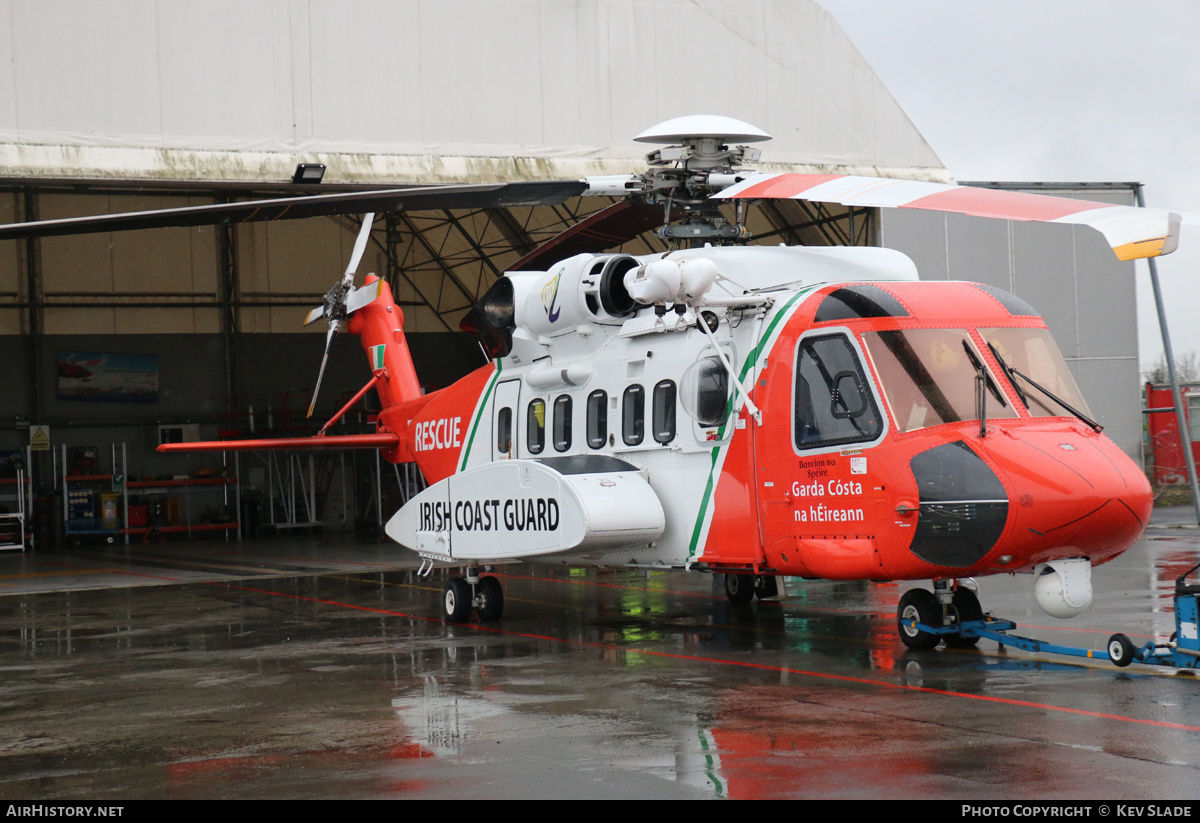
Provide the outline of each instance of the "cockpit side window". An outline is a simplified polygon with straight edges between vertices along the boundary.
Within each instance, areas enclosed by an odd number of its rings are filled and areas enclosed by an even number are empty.
[[[794,442],[797,449],[805,450],[826,446],[873,441],[881,435],[883,426],[882,418],[857,354],[846,336],[841,333],[804,338],[797,350],[794,408]]]

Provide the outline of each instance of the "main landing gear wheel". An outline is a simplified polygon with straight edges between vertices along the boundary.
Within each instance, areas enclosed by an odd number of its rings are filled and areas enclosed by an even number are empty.
[[[478,615],[481,622],[495,622],[501,620],[504,605],[502,587],[498,579],[494,577],[481,577],[478,586],[478,598],[479,602],[477,608]]]
[[[452,623],[463,623],[469,618],[472,608],[472,593],[470,584],[463,578],[452,578],[448,582],[444,592],[443,605],[446,619]]]
[[[897,609],[897,616],[899,635],[906,646],[913,649],[932,649],[938,645],[940,638],[936,635],[908,626],[905,621],[914,621],[930,626],[941,626],[941,609],[933,593],[924,589],[911,589],[902,596]]]
[[[775,597],[779,595],[779,590],[777,578],[771,575],[755,575],[754,591],[759,600]]]
[[[755,574],[724,574],[724,581],[725,594],[730,603],[737,605],[744,605],[750,603],[755,594]]]
[[[1124,633],[1116,633],[1109,639],[1107,650],[1111,660],[1117,667],[1126,667],[1133,661],[1135,654],[1135,647],[1129,638]]]
[[[976,594],[971,589],[961,586],[954,591],[952,604],[957,613],[959,623],[971,621],[982,620],[984,616],[983,611]],[[947,647],[963,649],[976,647],[980,638],[976,636],[948,635],[943,638]]]

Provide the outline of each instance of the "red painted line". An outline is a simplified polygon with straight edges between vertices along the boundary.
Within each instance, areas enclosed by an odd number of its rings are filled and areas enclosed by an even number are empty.
[[[174,583],[179,583],[184,582],[181,578],[152,575],[132,572],[125,570],[114,569],[110,570],[103,570],[107,573],[119,576],[128,576],[156,580],[168,581]]]
[[[1200,727],[1163,721],[1152,720],[1041,703],[922,687],[866,678],[832,674],[772,665],[677,653],[654,651],[594,641],[575,640],[508,630],[481,624],[459,624],[466,628],[506,636],[556,642],[568,646],[581,646],[657,657],[731,666],[804,676],[820,679],[996,703],[1156,727],[1195,732],[1200,732]],[[445,623],[441,619],[335,601],[256,588],[217,583],[212,585],[366,612],[407,618],[429,623]]]
[[[572,579],[496,573],[496,576],[508,579],[567,584],[653,593],[666,594],[720,601],[727,600],[722,596],[695,592],[666,589],[658,589],[620,584],[602,583]],[[1049,626],[1039,626],[1020,624],[1017,631],[1031,629],[1083,633],[1103,635],[1112,635],[1111,631],[1100,628]],[[806,606],[806,610],[823,614],[867,615],[887,619],[890,614],[880,613],[878,609],[859,610],[847,609],[821,608]],[[1126,633],[1131,638],[1154,639],[1154,635]]]
[[[260,554],[238,550],[215,552],[212,556],[216,556],[251,560],[260,559],[294,563],[323,564],[316,570],[321,571],[327,570],[330,559],[310,556],[306,557]],[[381,564],[392,561],[367,562],[339,560],[333,561],[340,566],[359,566],[382,571],[401,571],[400,567],[394,568],[380,568]]]
[[[138,577],[155,580],[162,580],[177,583],[183,581],[179,578],[139,573],[117,568],[96,568],[92,566],[68,563],[60,561],[42,563],[38,565],[62,567],[68,569],[79,570],[80,574],[100,573],[124,576]]]
[[[421,615],[358,605],[344,602],[255,588],[212,581],[205,584],[237,590],[276,596],[302,601],[340,607],[354,610],[399,617],[435,624],[445,624],[444,620]],[[556,637],[509,631],[479,624],[460,624],[466,627],[510,636],[552,641],[568,644],[573,643]]]

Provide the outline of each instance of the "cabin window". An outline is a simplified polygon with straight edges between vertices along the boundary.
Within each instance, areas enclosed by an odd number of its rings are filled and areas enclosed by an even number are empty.
[[[674,382],[670,380],[664,380],[655,385],[654,389],[652,415],[652,431],[655,441],[661,444],[668,444],[674,439],[676,432],[676,387]]]
[[[863,333],[862,338],[897,428],[905,432],[937,425],[967,420],[1013,418],[1017,416],[965,329],[910,329]],[[979,378],[985,379],[987,394],[981,399],[979,393]]]
[[[794,442],[797,449],[808,449],[849,443],[873,441],[882,434],[882,419],[856,352],[844,334],[834,334],[804,338],[798,346],[794,399]]]
[[[1032,417],[1075,416],[1069,406],[1089,417],[1093,417],[1049,330],[1034,328],[979,328],[980,334],[1002,360],[1022,402]]]
[[[591,393],[587,398],[586,413],[586,437],[589,448],[598,449],[606,444],[608,436],[607,411],[608,401],[607,393],[602,390],[598,390]]]
[[[527,407],[527,434],[526,441],[529,452],[533,454],[539,454],[543,451],[545,443],[545,429],[546,405],[543,399],[533,399]]]
[[[512,444],[512,425],[513,411],[511,407],[502,407],[498,413],[496,429],[497,437],[497,452],[504,455],[510,455]]]
[[[730,390],[728,372],[717,356],[710,356],[697,361],[690,366],[682,377],[683,401],[685,408],[701,427],[717,426],[724,423],[728,415],[728,405]]]
[[[553,435],[555,449],[560,452],[566,451],[571,447],[572,437],[572,411],[573,407],[572,398],[567,395],[562,395],[555,399],[554,408]]]
[[[622,402],[622,438],[625,445],[634,446],[641,444],[644,438],[644,426],[645,398],[644,389],[641,385],[635,384],[629,386],[624,392]]]

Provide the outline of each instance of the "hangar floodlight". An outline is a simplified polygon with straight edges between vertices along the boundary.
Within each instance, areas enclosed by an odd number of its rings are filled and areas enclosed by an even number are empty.
[[[314,163],[299,163],[296,168],[291,182],[294,184],[317,184],[321,183],[326,167],[324,164]]]

